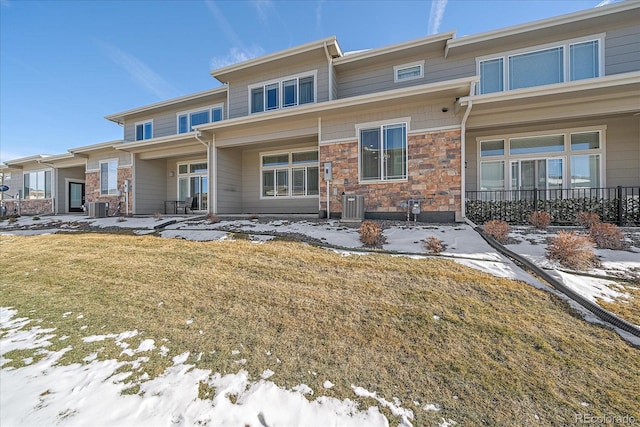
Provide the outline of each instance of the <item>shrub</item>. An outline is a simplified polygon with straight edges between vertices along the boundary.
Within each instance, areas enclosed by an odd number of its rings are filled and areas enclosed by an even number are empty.
[[[221,221],[219,217],[218,217],[213,213],[209,213],[207,217],[209,223],[214,224],[218,223]]]
[[[608,249],[623,249],[623,240],[624,236],[619,227],[613,224],[605,223],[595,223],[590,227],[589,234],[592,240],[599,248]]]
[[[41,219],[39,216],[34,216],[33,219],[35,221],[37,221]]]
[[[444,251],[445,247],[444,243],[441,240],[434,236],[430,236],[430,237],[426,239],[425,246],[426,250],[430,253],[434,254],[438,254]]]
[[[576,222],[580,225],[588,229],[592,227],[595,223],[600,223],[601,219],[597,213],[591,212],[579,212],[576,216]]]
[[[484,229],[485,233],[492,237],[502,244],[504,244],[508,241],[509,227],[508,223],[504,221],[498,220],[491,220],[484,224]]]
[[[159,221],[163,219],[163,217],[162,213],[158,212],[156,212],[153,214],[153,218],[157,221]]]
[[[535,227],[541,229],[545,229],[550,225],[551,221],[551,216],[548,212],[536,211],[531,214],[528,218],[528,222]]]
[[[360,239],[364,245],[370,247],[376,247],[381,246],[383,238],[382,232],[382,228],[379,224],[372,221],[363,221],[359,229]]]
[[[593,251],[594,243],[585,235],[581,235],[576,232],[560,231],[556,237],[552,238],[547,246],[547,258],[557,261],[565,267],[576,270],[585,270],[594,267],[598,264],[597,259]]]

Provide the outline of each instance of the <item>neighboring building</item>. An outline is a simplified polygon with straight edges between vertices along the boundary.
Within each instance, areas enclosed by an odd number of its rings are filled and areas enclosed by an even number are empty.
[[[85,202],[108,201],[113,205],[123,202],[122,213],[147,214],[162,212],[189,198],[193,210],[221,214],[315,213],[328,211],[340,215],[342,193],[363,195],[367,218],[405,218],[409,199],[421,200],[421,221],[455,221],[465,217],[464,191],[640,186],[640,2],[630,1],[457,39],[452,32],[346,55],[332,37],[211,71],[222,87],[106,116],[124,127],[123,140],[76,148],[61,156],[40,156],[7,162],[3,170],[7,186],[23,189],[22,213],[71,212],[76,209],[81,183]]]

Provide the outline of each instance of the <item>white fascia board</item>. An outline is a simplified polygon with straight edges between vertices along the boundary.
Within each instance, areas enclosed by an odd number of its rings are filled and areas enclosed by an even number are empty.
[[[459,101],[461,106],[467,106],[470,100],[475,105],[489,103],[507,101],[517,99],[536,97],[587,90],[606,88],[632,84],[640,84],[640,71],[626,73],[563,83],[499,92],[487,94],[462,97]]]
[[[338,44],[336,37],[332,36],[327,38],[315,41],[276,52],[223,67],[210,71],[210,75],[217,79],[219,75],[224,75],[233,72],[282,59],[302,53],[318,49],[324,49],[325,45],[333,44],[336,46],[337,56],[343,56]]]
[[[227,86],[223,86],[213,89],[194,93],[180,97],[136,108],[105,116],[105,119],[121,124],[121,121],[128,116],[168,106],[209,96],[227,92]]]
[[[329,111],[349,107],[419,95],[425,95],[438,92],[457,89],[465,89],[467,94],[472,86],[480,79],[476,76],[461,78],[447,81],[416,86],[411,86],[403,88],[328,101],[300,106],[293,108],[283,109],[240,117],[196,126],[194,129],[201,131],[207,131],[246,124],[254,123],[282,118]]]
[[[74,154],[87,152],[96,151],[108,148],[112,148],[122,143],[122,140],[113,140],[115,141],[110,141],[86,146],[73,148],[68,150],[70,153]]]
[[[131,149],[151,146],[168,142],[179,141],[190,139],[195,139],[195,132],[187,132],[189,133],[177,134],[171,135],[144,140],[132,142],[124,142],[114,147],[116,150],[120,150],[127,151]]]
[[[457,38],[453,38],[447,42],[446,52],[453,48],[471,44],[477,43],[528,32],[566,24],[591,18],[620,12],[635,9],[640,7],[640,2],[636,1],[625,1],[618,3],[600,7],[596,7],[585,10],[563,15],[504,28],[485,32],[478,34]]]
[[[17,166],[35,162],[39,162],[40,160],[44,160],[50,157],[51,156],[45,155],[33,155],[31,156],[25,157],[12,160],[4,162],[5,165],[10,166],[14,165]]]
[[[357,52],[338,58],[334,61],[334,65],[344,64],[356,61],[388,54],[394,52],[399,51],[443,41],[450,41],[455,35],[456,31],[450,31],[420,38],[380,48],[368,49]]]

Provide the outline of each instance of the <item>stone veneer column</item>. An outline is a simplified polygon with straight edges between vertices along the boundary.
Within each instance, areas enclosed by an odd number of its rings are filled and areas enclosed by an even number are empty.
[[[358,174],[358,141],[320,146],[320,164],[331,161],[333,179],[331,183],[330,210],[335,213],[342,212],[341,193],[363,195],[365,199],[365,211],[369,213],[383,214],[387,213],[397,217],[399,213],[406,213],[406,210],[399,205],[411,198],[423,198],[422,211],[426,213],[448,213],[459,216],[461,212],[461,133],[458,129],[408,135],[408,180],[360,184]],[[326,210],[326,181],[320,180],[320,209]],[[334,196],[334,188],[338,190]]]
[[[113,213],[113,206],[117,206],[118,202],[122,201],[121,213],[124,215],[127,211],[125,206],[124,181],[128,179],[130,181],[129,208],[128,213],[133,215],[133,199],[134,191],[132,183],[132,169],[129,165],[128,167],[119,167],[117,171],[117,187],[121,194],[120,196],[114,195],[100,195],[100,172],[87,172],[85,178],[85,203],[98,202],[107,202],[110,206],[110,213]]]

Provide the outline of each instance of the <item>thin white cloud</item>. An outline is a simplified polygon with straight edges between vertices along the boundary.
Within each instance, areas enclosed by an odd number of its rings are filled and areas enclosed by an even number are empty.
[[[322,12],[324,0],[319,0],[316,5],[315,14],[316,30],[321,31],[322,27]]]
[[[250,2],[256,10],[262,22],[268,22],[268,15],[269,10],[273,8],[273,4],[271,0],[254,0]]]
[[[240,38],[236,32],[233,28],[229,21],[224,15],[216,3],[215,1],[207,0],[205,3],[216,21],[217,28],[222,31],[228,41],[234,46],[242,46],[243,44]]]
[[[10,0],[0,0],[0,6],[5,7],[11,7],[11,3]]]
[[[428,29],[428,33],[429,35],[438,33],[444,14],[445,10],[448,0],[432,0],[430,12],[429,16]]]
[[[606,6],[611,4],[618,3],[625,0],[602,0],[602,1],[595,6],[595,7],[599,7]]]
[[[111,61],[121,67],[129,74],[131,78],[150,92],[160,99],[167,99],[179,96],[182,93],[150,68],[143,62],[134,56],[109,43],[98,41],[101,46]]]
[[[227,55],[223,56],[214,57],[211,61],[210,65],[212,69],[216,69],[251,59],[260,56],[264,54],[264,50],[259,46],[254,46],[250,48],[244,48],[232,47]]]

